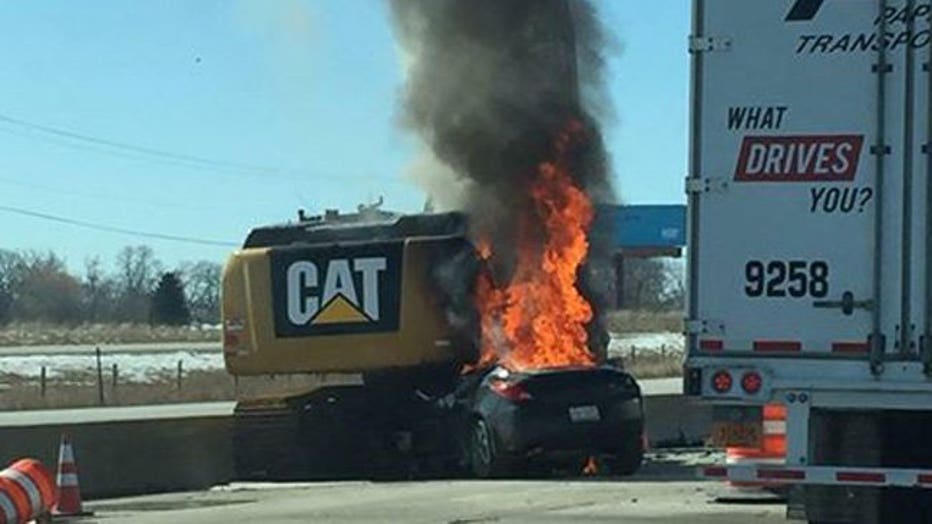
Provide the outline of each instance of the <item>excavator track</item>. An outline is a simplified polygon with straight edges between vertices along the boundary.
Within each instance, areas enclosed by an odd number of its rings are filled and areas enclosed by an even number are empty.
[[[234,465],[235,478],[242,480],[293,479],[302,478],[306,473],[307,466],[303,460],[305,452],[299,438],[300,414],[285,403],[271,403],[241,402],[235,407],[233,433]]]
[[[429,404],[401,392],[363,385],[342,385],[319,388],[304,394],[285,398],[242,401],[235,408],[233,438],[235,478],[242,480],[298,480],[366,478],[374,479],[425,478],[449,473],[449,465],[456,460],[456,452],[443,418],[432,412]]]
[[[234,466],[236,478],[246,480],[293,480],[363,478],[378,470],[383,455],[381,441],[373,423],[379,415],[371,404],[366,388],[360,385],[342,385],[319,388],[304,394],[285,398],[241,401],[234,411]]]

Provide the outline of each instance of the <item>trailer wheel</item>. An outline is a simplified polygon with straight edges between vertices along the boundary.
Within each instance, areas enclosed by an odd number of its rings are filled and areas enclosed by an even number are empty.
[[[473,476],[480,478],[494,478],[504,476],[508,471],[508,463],[500,454],[496,448],[494,437],[486,421],[481,418],[476,418],[471,425],[468,440],[468,463]]]

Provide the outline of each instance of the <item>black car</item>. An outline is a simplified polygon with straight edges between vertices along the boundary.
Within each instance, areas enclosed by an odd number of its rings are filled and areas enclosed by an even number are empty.
[[[643,457],[643,411],[640,389],[631,374],[611,366],[562,368],[515,372],[502,367],[464,377],[455,395],[460,429],[463,462],[475,476],[482,478],[509,476],[535,470],[534,465],[578,467],[580,471],[587,457],[596,457],[614,474],[632,474],[639,468]]]

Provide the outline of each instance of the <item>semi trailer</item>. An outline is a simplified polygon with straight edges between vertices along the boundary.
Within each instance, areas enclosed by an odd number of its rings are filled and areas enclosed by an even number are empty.
[[[692,5],[690,146],[688,176],[688,297],[684,393],[714,406],[718,445],[747,447],[761,440],[761,406],[777,403],[786,407],[786,454],[784,464],[718,464],[702,468],[703,475],[724,480],[789,486],[791,512],[812,522],[932,522],[932,279],[928,278],[932,249],[932,102],[929,2],[869,0],[695,0]]]

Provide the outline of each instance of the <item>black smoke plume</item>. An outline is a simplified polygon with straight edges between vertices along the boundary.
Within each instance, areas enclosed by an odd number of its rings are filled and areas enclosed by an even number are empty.
[[[402,123],[418,135],[435,157],[462,182],[466,192],[459,199],[458,208],[469,214],[473,233],[491,242],[499,266],[496,271],[507,275],[515,241],[516,224],[531,204],[529,188],[540,163],[552,157],[554,139],[571,118],[585,124],[587,140],[572,160],[572,177],[597,203],[613,200],[606,158],[598,122],[592,111],[604,109],[602,90],[604,51],[610,41],[590,2],[582,0],[391,0],[390,4],[397,35],[407,62],[407,78],[402,101]],[[598,308],[600,291],[588,283],[605,280],[581,275],[584,292]],[[604,251],[597,241],[591,248],[587,272],[600,266],[597,259]],[[431,184],[435,191],[444,184]]]

